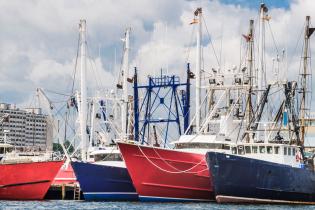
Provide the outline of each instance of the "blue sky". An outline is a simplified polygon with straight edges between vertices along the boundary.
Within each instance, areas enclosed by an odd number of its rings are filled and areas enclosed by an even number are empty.
[[[262,2],[266,3],[265,4],[270,6],[270,8],[283,8],[288,9],[290,6],[290,2],[291,4],[292,0],[263,0],[265,1],[257,0],[221,0],[222,3],[229,4],[239,5],[243,7],[248,7],[253,9],[258,8],[261,3]]]

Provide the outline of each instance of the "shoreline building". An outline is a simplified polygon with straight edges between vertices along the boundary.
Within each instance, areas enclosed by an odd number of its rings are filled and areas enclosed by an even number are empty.
[[[0,103],[0,141],[4,142],[9,143],[17,148],[21,150],[52,151],[53,142],[53,138],[52,125],[47,115],[42,114],[42,110],[39,108],[31,108],[21,109],[17,108],[13,105],[4,103]]]
[[[306,120],[306,126],[307,124],[306,130],[306,134],[307,134],[305,138],[305,146],[306,150],[311,152],[315,152],[315,112],[311,112],[309,117]]]

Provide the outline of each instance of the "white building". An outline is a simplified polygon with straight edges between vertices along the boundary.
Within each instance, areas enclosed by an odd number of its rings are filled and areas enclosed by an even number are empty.
[[[43,151],[47,150],[50,151],[52,150],[52,140],[53,136],[51,131],[51,126],[47,115],[43,115],[40,108],[28,108],[23,110],[9,104],[0,103],[0,141],[6,141],[11,144],[21,148],[28,149],[33,149]]]
[[[306,126],[306,131],[305,144],[304,144],[307,150],[311,151],[315,151],[315,113],[313,112],[311,112],[309,117],[307,117],[306,122],[307,128]]]

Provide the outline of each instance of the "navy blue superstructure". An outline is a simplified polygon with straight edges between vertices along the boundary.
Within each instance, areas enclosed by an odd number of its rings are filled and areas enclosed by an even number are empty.
[[[313,170],[308,168],[295,168],[287,165],[274,163],[265,161],[233,155],[212,152],[208,152],[206,155],[208,167],[213,177],[213,184],[216,198],[218,202],[231,202],[262,203],[315,203],[315,174]]]
[[[95,164],[96,163],[74,162],[71,163],[78,181],[83,192],[85,200],[138,200],[138,195],[133,185],[127,169],[122,167],[117,167]]]

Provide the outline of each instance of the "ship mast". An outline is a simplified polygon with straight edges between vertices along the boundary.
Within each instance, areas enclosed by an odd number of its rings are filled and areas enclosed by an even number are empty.
[[[266,85],[265,78],[266,80],[265,73],[265,24],[265,20],[269,20],[268,19],[267,15],[268,9],[264,3],[261,3],[260,9],[259,36],[259,47],[258,45],[259,53],[259,65],[257,71],[257,89],[258,87],[256,102],[256,106],[258,107],[261,105],[259,104],[262,100],[263,94],[263,90],[265,90],[265,83]],[[258,124],[258,128],[257,126],[258,131],[256,131],[256,137],[259,141],[260,135],[260,124]]]
[[[249,83],[248,96],[246,109],[247,111],[247,122],[250,123],[252,119],[252,96],[253,78],[253,57],[254,39],[253,32],[254,24],[254,20],[250,20],[250,22],[249,33],[247,37],[245,37],[247,42],[248,42],[248,49],[249,47],[248,54],[248,58],[249,76]],[[247,135],[247,141],[248,143],[251,139],[252,140],[249,136],[248,132]]]
[[[257,100],[257,106],[260,101],[262,96],[262,92],[265,88],[265,76],[264,78],[265,71],[264,67],[265,57],[265,48],[264,50],[265,44],[265,26],[266,14],[268,11],[268,9],[264,3],[262,3],[260,9],[260,13],[259,32],[259,47],[258,45],[259,53],[259,57],[260,55],[259,61],[259,65],[257,75],[257,83],[258,87]]]
[[[308,85],[307,83],[309,75],[310,77],[310,72],[308,72],[308,62],[309,54],[308,56],[309,46],[309,39],[313,32],[314,32],[315,28],[310,28],[310,16],[306,16],[305,34],[304,39],[303,65],[302,82],[302,91],[301,110],[300,120],[301,122],[301,145],[304,145],[305,137],[305,119],[306,111],[308,108],[306,107],[307,99],[307,93],[311,90],[308,90]]]
[[[202,8],[197,8],[197,9],[194,13],[197,18],[198,16],[198,22],[197,37],[196,52],[196,74],[195,72],[196,80],[196,132],[199,132],[200,128],[200,121],[201,115],[200,111],[201,97],[200,95],[201,91],[201,49],[202,29]]]
[[[86,27],[86,20],[80,20],[79,28],[80,34],[80,64],[81,82],[80,107],[79,114],[80,124],[81,144],[81,156],[82,160],[87,160],[87,154],[88,140],[86,131],[87,125],[87,98],[86,77]]]
[[[129,55],[130,45],[129,47],[130,39],[130,28],[127,28],[125,33],[125,37],[124,41],[125,43],[123,59],[123,84],[122,106],[121,110],[122,136],[123,139],[128,139],[127,123],[127,119],[128,99],[128,85],[129,65]]]

